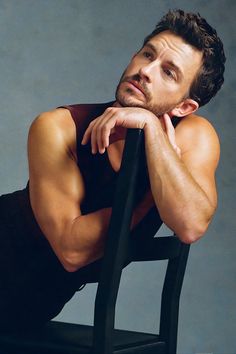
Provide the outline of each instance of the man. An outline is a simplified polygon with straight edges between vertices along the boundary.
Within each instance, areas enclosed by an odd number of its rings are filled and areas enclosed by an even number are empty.
[[[116,174],[120,167],[126,132],[127,128],[140,128],[144,130],[146,159],[150,184],[139,200],[133,213],[132,228],[136,227],[153,206],[157,209],[162,221],[177,234],[183,242],[192,243],[199,239],[205,232],[211,220],[217,205],[217,196],[214,176],[219,158],[219,143],[216,132],[207,120],[193,113],[212,98],[222,85],[225,59],[222,44],[215,31],[199,15],[189,14],[177,9],[168,13],[145,40],[143,46],[132,58],[121,79],[116,91],[116,102],[101,105],[93,105],[91,110],[88,106],[78,105],[58,108],[50,112],[46,112],[37,117],[30,128],[28,143],[29,171],[28,198],[28,207],[32,208],[34,221],[43,235],[34,245],[34,252],[38,241],[48,258],[37,262],[45,262],[45,275],[49,280],[46,287],[52,288],[49,282],[57,278],[55,291],[38,299],[33,291],[29,313],[33,314],[31,320],[42,323],[55,315],[72,295],[75,290],[70,281],[74,274],[81,274],[102,257],[111,212],[110,189],[105,186],[113,183],[112,173]],[[51,309],[50,297],[62,297],[57,308]],[[40,313],[35,311],[35,303],[40,304]],[[58,285],[63,278],[65,283],[63,289]],[[41,292],[45,291],[37,281]],[[57,277],[53,273],[54,266]]]

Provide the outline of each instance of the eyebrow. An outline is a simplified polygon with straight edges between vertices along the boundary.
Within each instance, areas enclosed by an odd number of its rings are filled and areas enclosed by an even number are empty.
[[[168,60],[166,63],[171,67],[177,72],[177,77],[178,75],[179,79],[182,79],[183,77],[183,73],[179,66],[172,61],[173,60]],[[156,55],[158,52],[156,47],[150,42],[146,42],[144,45],[144,47],[146,46],[148,47],[155,52]]]

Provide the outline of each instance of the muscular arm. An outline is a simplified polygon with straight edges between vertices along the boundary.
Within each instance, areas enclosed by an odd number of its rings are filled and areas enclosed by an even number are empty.
[[[74,123],[68,110],[62,109],[56,109],[58,110],[41,114],[32,124],[29,132],[28,143],[29,176],[30,200],[35,217],[42,231],[48,240],[55,253],[62,264],[67,271],[74,271],[84,266],[101,257],[103,253],[106,235],[111,213],[111,208],[105,208],[86,215],[81,215],[80,205],[85,195],[84,182],[80,171],[77,165],[76,146],[76,131]],[[140,219],[140,212],[133,220],[134,226]]]
[[[217,201],[215,181],[214,177],[219,158],[219,142],[213,127],[204,118],[193,115],[185,116],[178,125],[175,132],[169,117],[166,113],[163,117],[165,124],[161,125],[161,121],[152,113],[148,110],[136,107],[123,107],[117,108],[113,107],[107,110],[90,125],[84,135],[83,141],[85,145],[90,139],[93,152],[103,153],[109,144],[109,135],[117,128],[139,128],[144,129],[146,154],[152,193],[163,222],[174,231],[183,242],[192,243],[201,237],[207,228],[216,208]],[[181,157],[178,155],[181,150]]]
[[[177,155],[166,136],[158,121],[150,121],[145,127],[145,146],[150,179],[152,192],[154,198],[162,219],[172,230],[174,230],[181,240],[187,243],[193,242],[200,238],[205,232],[214,213],[217,203],[217,199],[214,175],[217,165],[219,157],[219,143],[215,132],[211,125],[204,119],[196,116],[190,116],[183,119],[176,128],[176,142],[181,151],[181,158]]]
[[[68,271],[73,271],[101,256],[105,236],[108,222],[111,210],[107,209],[103,209],[87,215],[81,215],[80,205],[85,195],[84,184],[81,174],[76,163],[76,157],[74,153],[76,144],[75,127],[68,111],[61,109],[50,112],[44,113],[33,122],[29,132],[28,146],[30,198],[33,211],[38,223],[60,261]]]

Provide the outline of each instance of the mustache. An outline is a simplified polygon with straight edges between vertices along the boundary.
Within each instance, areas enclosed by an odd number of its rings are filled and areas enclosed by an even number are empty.
[[[142,89],[143,92],[147,98],[150,98],[151,96],[149,90],[148,90],[146,82],[142,80],[141,76],[138,74],[134,74],[136,75],[126,76],[122,77],[120,83],[130,81],[136,81]]]

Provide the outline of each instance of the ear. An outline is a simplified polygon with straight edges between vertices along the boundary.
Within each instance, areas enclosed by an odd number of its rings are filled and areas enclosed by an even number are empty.
[[[187,98],[179,104],[168,113],[172,116],[174,116],[181,117],[186,116],[194,112],[199,108],[199,104],[194,100],[189,98]]]

